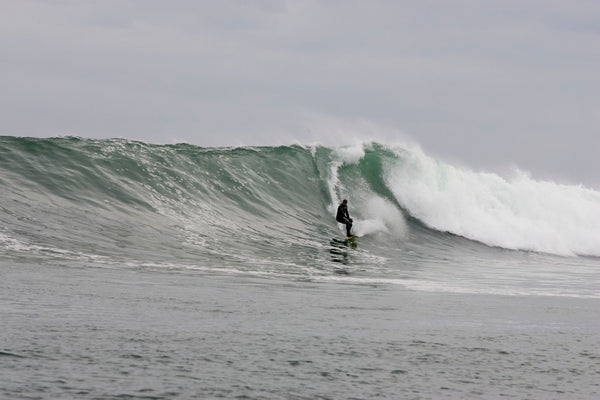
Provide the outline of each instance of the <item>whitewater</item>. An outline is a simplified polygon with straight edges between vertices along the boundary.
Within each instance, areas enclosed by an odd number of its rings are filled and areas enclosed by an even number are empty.
[[[0,251],[2,336],[1,398],[234,398],[499,398],[594,398],[598,397],[600,304],[600,191],[536,178],[516,169],[507,175],[470,169],[438,160],[414,144],[365,142],[339,147],[312,145],[206,148],[185,144],[159,145],[121,139],[97,140],[76,137],[34,138],[0,136]],[[347,199],[358,240],[349,242],[334,216],[341,199]]]

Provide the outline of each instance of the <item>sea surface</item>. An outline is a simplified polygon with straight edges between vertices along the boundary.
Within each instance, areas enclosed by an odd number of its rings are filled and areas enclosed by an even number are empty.
[[[412,145],[365,143],[342,147],[302,146],[203,148],[186,144],[158,145],[121,139],[95,140],[75,137],[31,138],[0,136],[0,399],[162,399],[221,398],[262,399],[600,399],[600,192],[592,188],[539,180],[517,169],[505,176],[448,164]],[[335,209],[346,198],[358,240],[346,240],[343,227],[334,221]]]

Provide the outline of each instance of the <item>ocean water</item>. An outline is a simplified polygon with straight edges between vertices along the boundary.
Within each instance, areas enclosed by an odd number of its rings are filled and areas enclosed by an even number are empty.
[[[202,148],[185,144],[167,146],[122,140],[94,140],[71,137],[41,139],[0,136],[0,398],[99,398],[414,399],[597,399],[600,395],[600,192],[589,188],[537,180],[517,170],[510,176],[475,171],[438,161],[413,145],[365,143],[339,148],[293,146],[230,148]],[[348,242],[333,217],[340,199],[347,198],[359,239]]]

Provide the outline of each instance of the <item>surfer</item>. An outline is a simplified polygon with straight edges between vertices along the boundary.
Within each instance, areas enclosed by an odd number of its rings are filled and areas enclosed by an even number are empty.
[[[348,200],[344,199],[337,209],[336,221],[340,223],[342,223],[346,225],[347,237],[353,236],[351,234],[351,229],[353,220],[350,217],[348,211],[347,205],[347,201]]]

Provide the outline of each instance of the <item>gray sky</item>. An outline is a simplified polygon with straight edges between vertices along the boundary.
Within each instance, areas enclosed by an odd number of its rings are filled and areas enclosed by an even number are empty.
[[[600,0],[316,1],[242,1],[64,0],[58,1],[0,0],[0,134],[20,136],[73,135],[98,138],[121,137],[158,143],[187,142],[203,146],[308,143],[335,144],[370,138],[389,144],[409,137],[432,155],[473,168],[499,171],[513,164],[531,172],[533,177],[600,187],[600,9]]]

